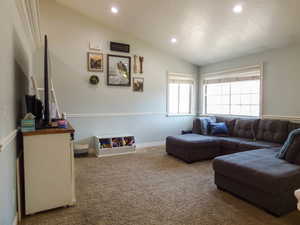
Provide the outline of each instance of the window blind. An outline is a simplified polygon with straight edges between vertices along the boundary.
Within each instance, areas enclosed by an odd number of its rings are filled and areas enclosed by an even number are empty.
[[[185,76],[187,77],[182,76],[170,75],[168,77],[168,83],[171,84],[194,84],[194,79],[191,77]]]
[[[209,75],[208,73],[206,76],[204,76],[203,84],[212,84],[225,83],[242,81],[259,80],[261,77],[261,70],[260,66],[256,66],[258,67],[253,67],[244,69],[240,69],[236,70],[221,72]]]

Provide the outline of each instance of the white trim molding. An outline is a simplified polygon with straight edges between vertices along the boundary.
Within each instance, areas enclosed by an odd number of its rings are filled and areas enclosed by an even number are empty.
[[[30,36],[31,41],[34,47],[37,48],[41,46],[42,42],[40,26],[40,17],[39,4],[39,0],[15,0],[22,20],[26,29],[26,31]]]
[[[150,147],[164,146],[165,145],[165,141],[155,141],[157,142],[152,142],[138,143],[136,144],[136,148],[138,149]]]
[[[1,139],[0,140],[0,152],[4,151],[11,142],[16,138],[18,131],[18,129],[14,129],[16,130],[13,130],[10,134],[5,137]]]
[[[12,225],[18,225],[18,214],[17,212],[12,223]]]
[[[74,114],[70,113],[66,113],[66,117],[69,118],[81,118],[98,117],[115,117],[132,116],[148,116],[167,115],[167,113],[165,112],[137,112],[135,113],[80,113]]]
[[[300,122],[300,116],[290,116],[274,115],[263,115],[262,118],[265,119],[273,119],[286,120],[291,121]]]
[[[137,112],[135,113],[82,113],[78,114],[66,113],[66,117],[69,118],[81,118],[98,117],[118,117],[135,116],[146,116],[163,115],[167,115],[167,113],[165,112]]]

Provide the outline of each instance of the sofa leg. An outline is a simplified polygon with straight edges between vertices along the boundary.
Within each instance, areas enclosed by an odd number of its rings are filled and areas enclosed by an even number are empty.
[[[223,187],[217,186],[217,189],[221,191],[225,191],[225,189],[221,188]]]

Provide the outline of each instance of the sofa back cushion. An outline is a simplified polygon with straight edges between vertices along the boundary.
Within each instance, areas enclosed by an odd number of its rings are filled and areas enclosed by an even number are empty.
[[[233,132],[233,136],[238,137],[251,139],[255,140],[256,138],[256,132],[259,119],[237,119],[234,126]]]
[[[192,133],[205,135],[209,135],[210,131],[209,130],[209,122],[216,122],[216,118],[214,117],[199,117],[194,119],[193,124]]]
[[[296,129],[300,128],[300,123],[289,122],[288,129],[288,133],[289,133]]]
[[[257,139],[271,142],[280,143],[284,143],[287,138],[288,134],[288,126],[289,122],[288,121],[274,120],[266,119],[263,119],[259,120],[256,136]]]
[[[223,122],[225,123],[228,129],[228,132],[229,136],[233,136],[233,132],[236,119],[237,118],[231,117],[225,117],[217,116],[216,118],[216,122],[218,123]]]
[[[285,160],[293,164],[295,164],[300,165],[300,135],[298,135],[297,134],[288,148],[288,149],[285,156]]]

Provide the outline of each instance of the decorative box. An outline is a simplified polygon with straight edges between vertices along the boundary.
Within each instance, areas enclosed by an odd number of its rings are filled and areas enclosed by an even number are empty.
[[[21,130],[22,132],[26,132],[35,131],[36,130],[35,126],[35,122],[34,118],[33,120],[28,120],[25,119],[21,120]]]

